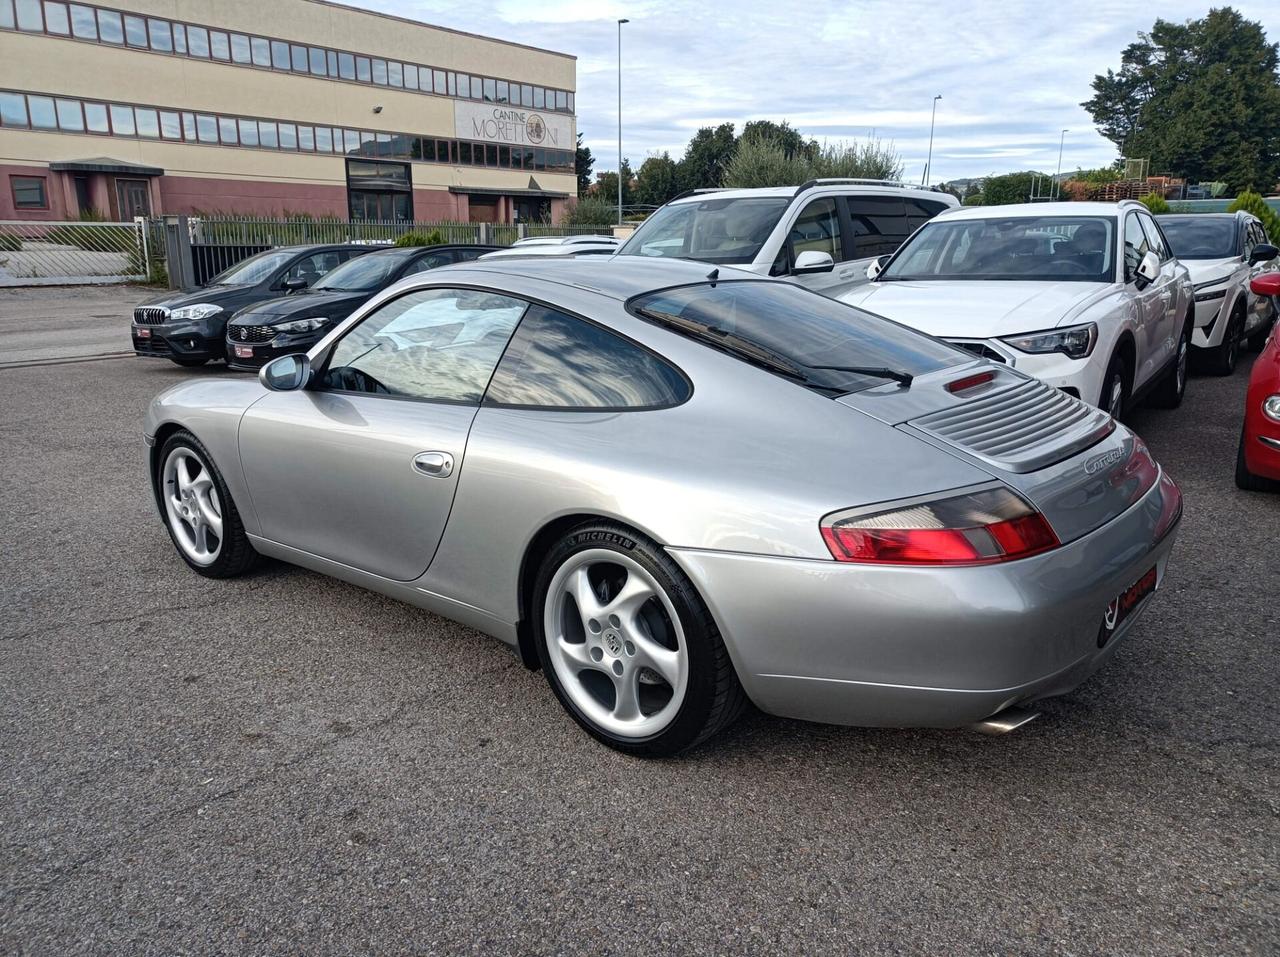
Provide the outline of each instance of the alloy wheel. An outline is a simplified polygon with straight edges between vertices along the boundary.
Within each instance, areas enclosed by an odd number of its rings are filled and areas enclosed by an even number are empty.
[[[648,571],[628,556],[609,549],[590,549],[572,555],[556,572],[549,585],[544,613],[545,642],[558,682],[571,703],[594,725],[618,737],[643,738],[659,733],[674,720],[684,700],[688,682],[689,654],[679,616],[664,589]]]
[[[205,566],[213,564],[220,554],[223,540],[223,514],[213,476],[208,466],[192,449],[180,446],[172,451],[165,462],[162,476],[163,488],[162,492],[167,518],[175,540],[185,556],[195,564]]]

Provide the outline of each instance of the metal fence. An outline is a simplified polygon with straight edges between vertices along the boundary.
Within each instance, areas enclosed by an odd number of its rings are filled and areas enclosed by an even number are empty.
[[[441,242],[510,245],[522,238],[536,236],[611,235],[611,227],[471,223],[465,222],[344,221],[340,219],[182,216],[142,218],[125,224],[81,221],[48,223],[0,221],[0,286],[144,282],[170,282],[177,285],[198,284],[254,254],[276,247],[322,243],[354,243],[389,246],[409,234]],[[172,270],[168,261],[174,254],[183,258]],[[177,232],[182,232],[185,242],[174,243]]]
[[[137,282],[149,280],[154,270],[149,231],[144,222],[112,223],[82,221],[48,222],[0,221],[0,286],[22,286]]]

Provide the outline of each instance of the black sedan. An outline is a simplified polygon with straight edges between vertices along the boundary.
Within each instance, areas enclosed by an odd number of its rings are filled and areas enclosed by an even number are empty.
[[[325,334],[334,323],[346,317],[375,294],[407,276],[453,263],[470,261],[500,247],[469,244],[383,249],[337,268],[305,291],[255,304],[239,311],[226,326],[226,357],[231,368],[252,371],[279,355],[306,351]]]
[[[230,267],[193,292],[171,291],[145,301],[135,308],[131,329],[134,351],[137,356],[166,358],[182,366],[200,366],[211,360],[225,358],[225,330],[228,319],[244,306],[304,290],[336,267],[380,248],[367,245],[334,244],[281,247],[257,254]]]

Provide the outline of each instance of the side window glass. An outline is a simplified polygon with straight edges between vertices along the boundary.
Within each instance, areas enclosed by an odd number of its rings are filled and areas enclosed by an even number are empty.
[[[303,258],[288,270],[282,278],[286,280],[293,279],[301,279],[312,285],[326,273],[345,261],[346,257],[342,251],[326,251]]]
[[[1149,249],[1148,241],[1136,214],[1131,213],[1125,219],[1124,248],[1125,274],[1126,281],[1132,280],[1143,257]]]
[[[848,196],[847,204],[855,235],[855,258],[876,257],[894,253],[912,231],[902,199],[893,197],[859,196]]]
[[[925,222],[949,207],[943,203],[918,199],[905,199],[905,204],[909,227],[913,231]]]
[[[349,331],[334,347],[320,386],[332,390],[465,404],[478,404],[501,355],[527,306],[526,302],[487,292],[457,289],[430,289],[414,291],[384,304]]]
[[[1139,218],[1142,223],[1149,242],[1149,248],[1156,253],[1161,262],[1168,260],[1170,256],[1162,235],[1154,219],[1148,215],[1140,215]]]
[[[449,264],[453,261],[450,255],[446,253],[435,253],[422,256],[409,265],[404,274],[406,276],[426,271]]]
[[[795,222],[789,237],[792,252],[795,257],[806,251],[824,252],[831,256],[834,261],[839,262],[843,260],[839,216],[836,200],[832,197],[815,200],[808,204]]]
[[[672,406],[682,402],[689,396],[688,384],[678,371],[643,348],[607,330],[541,306],[532,306],[498,367],[485,398],[486,405],[516,406],[565,409],[637,409]]]

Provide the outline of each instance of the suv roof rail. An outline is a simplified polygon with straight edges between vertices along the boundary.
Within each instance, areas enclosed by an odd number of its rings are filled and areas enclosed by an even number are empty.
[[[667,202],[672,202],[685,198],[691,195],[727,191],[733,188],[729,187],[714,187],[710,188],[694,188],[683,191]]]
[[[816,178],[806,182],[797,188],[794,195],[798,196],[809,189],[824,185],[863,185],[884,186],[898,188],[938,191],[936,187],[904,182],[899,180],[867,178]]]

